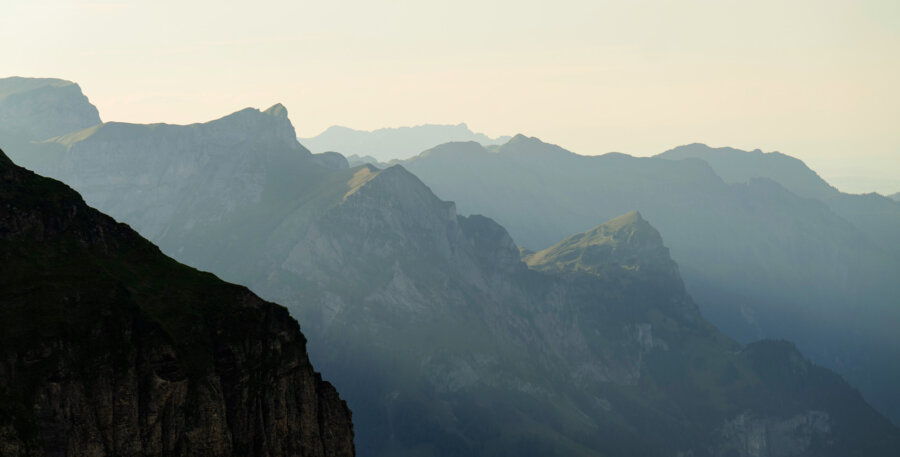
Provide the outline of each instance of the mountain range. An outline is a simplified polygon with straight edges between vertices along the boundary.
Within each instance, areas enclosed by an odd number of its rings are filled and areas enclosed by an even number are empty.
[[[414,156],[435,145],[453,141],[473,141],[486,145],[500,144],[508,141],[510,137],[491,138],[481,133],[472,132],[465,123],[454,125],[440,125],[428,124],[411,127],[384,128],[371,131],[357,130],[340,126],[332,126],[317,136],[308,138],[300,138],[299,141],[310,150],[314,152],[340,151],[351,160],[359,160],[376,162],[388,162],[395,159],[404,159]]]
[[[359,455],[893,455],[900,447],[900,432],[837,375],[806,360],[797,349],[785,341],[737,342],[707,323],[681,279],[682,266],[673,259],[656,226],[666,211],[633,207],[552,240],[538,253],[520,248],[502,225],[480,215],[459,216],[455,204],[436,197],[436,185],[398,165],[382,170],[370,165],[351,167],[339,154],[313,154],[299,144],[283,106],[263,110],[247,109],[208,123],[183,126],[109,123],[23,146],[14,159],[73,186],[93,205],[132,225],[176,259],[246,285],[267,299],[285,304],[301,323],[309,341],[310,359],[332,380],[353,411]],[[769,205],[788,200],[779,217],[797,213],[801,229],[813,217],[834,240],[869,240],[823,205],[798,197],[769,179],[729,187],[701,160],[636,159],[615,155],[605,159],[647,177],[638,181],[616,168],[593,177],[609,186],[591,195],[594,201],[617,196],[614,185],[629,184],[638,197],[656,195],[670,212],[694,208],[675,192],[699,178],[713,182],[707,202],[741,204],[754,210],[728,230],[767,213]],[[572,153],[518,136],[500,148],[524,144],[518,160],[571,160]],[[530,211],[545,211],[545,222],[565,210],[565,186],[557,193],[545,186]],[[477,143],[456,143],[444,148],[463,146],[459,163],[487,152]],[[542,187],[549,179],[535,170],[527,183]],[[523,167],[510,160],[509,175],[517,180]],[[716,222],[716,213],[710,211],[689,216]],[[580,164],[574,179],[598,171]],[[495,199],[522,197],[501,187]],[[434,149],[407,164],[428,158],[445,157]],[[647,185],[662,177],[664,192]],[[479,191],[477,176],[463,181]],[[746,243],[766,241],[764,233]],[[725,231],[718,237],[744,235]]]
[[[585,157],[520,134],[504,145],[486,148],[474,142],[441,144],[402,164],[429,185],[439,197],[455,200],[462,214],[489,214],[507,229],[518,244],[529,249],[542,249],[572,233],[582,231],[624,212],[638,209],[660,229],[683,273],[689,291],[697,301],[704,316],[728,334],[745,343],[762,338],[789,338],[815,361],[842,373],[881,410],[900,420],[900,397],[896,387],[900,381],[900,343],[896,331],[900,316],[896,299],[900,294],[900,256],[896,252],[898,204],[878,195],[841,195],[795,159],[778,154],[711,149],[701,145],[680,148],[650,159],[615,153]],[[717,157],[711,162],[686,155]],[[777,179],[804,195],[797,195]]]

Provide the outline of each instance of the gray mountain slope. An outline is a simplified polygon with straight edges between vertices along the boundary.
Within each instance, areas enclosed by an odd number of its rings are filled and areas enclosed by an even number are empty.
[[[580,156],[532,138],[518,136],[503,146],[487,148],[475,143],[451,143],[437,147],[403,163],[442,197],[456,201],[462,213],[490,214],[509,230],[516,242],[530,249],[541,249],[574,232],[588,229],[601,221],[637,208],[662,230],[692,295],[696,298],[705,316],[727,333],[745,342],[772,336],[792,339],[817,362],[836,369],[857,385],[880,409],[900,418],[897,390],[900,374],[894,367],[900,358],[895,330],[899,312],[896,302],[900,261],[872,238],[820,201],[800,198],[769,178],[734,184],[725,183],[705,161],[694,159],[635,158],[622,154]]]
[[[485,145],[499,144],[507,141],[509,137],[491,138],[483,134],[472,132],[465,123],[455,125],[439,125],[429,124],[410,127],[384,128],[371,131],[357,130],[340,126],[332,126],[317,136],[308,138],[299,138],[300,142],[314,152],[337,151],[347,156],[369,156],[377,161],[388,162],[394,159],[406,159],[436,145],[452,141],[475,141]]]

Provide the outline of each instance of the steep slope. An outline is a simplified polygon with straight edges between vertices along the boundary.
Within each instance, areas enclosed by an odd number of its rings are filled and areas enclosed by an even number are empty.
[[[17,148],[30,141],[43,140],[77,130],[83,129],[100,123],[99,113],[83,94],[79,86],[72,82],[58,79],[9,77],[0,79],[0,147]]]
[[[0,361],[0,454],[6,456],[49,455],[334,456],[354,456],[350,412],[333,387],[314,372],[305,352],[305,338],[285,308],[260,300],[245,288],[225,283],[213,276],[176,263],[127,227],[85,205],[78,194],[60,183],[18,168],[0,151]]]
[[[472,132],[465,123],[456,125],[436,125],[428,124],[411,127],[385,128],[369,131],[357,130],[340,126],[332,126],[317,136],[309,138],[302,138],[298,140],[314,152],[338,151],[345,155],[370,156],[377,161],[388,162],[394,159],[406,159],[434,146],[452,141],[475,141],[485,145],[498,144],[508,141],[509,137],[491,138],[483,134]]]
[[[859,387],[881,410],[900,420],[900,370],[894,369],[900,356],[895,328],[900,316],[896,301],[900,289],[895,279],[900,272],[900,260],[822,202],[798,197],[770,179],[753,179],[744,183],[727,184],[704,161],[696,159],[635,158],[622,154],[583,156],[520,135],[504,145],[487,149],[475,143],[448,143],[403,163],[440,196],[456,201],[462,213],[490,214],[508,229],[517,243],[531,249],[542,249],[572,233],[582,231],[616,215],[638,209],[666,235],[668,245],[704,315],[725,332],[743,342],[769,337],[792,339],[817,362],[837,370]]]
[[[895,257],[900,258],[900,205],[888,198],[874,193],[855,195],[842,193],[828,184],[800,160],[777,152],[765,153],[758,150],[746,151],[730,148],[711,148],[701,143],[678,147],[660,154],[657,157],[675,160],[690,158],[699,158],[705,161],[728,183],[743,183],[755,178],[767,178],[777,182],[798,196],[817,199],[825,203],[837,214],[860,229],[884,249],[890,250]]]

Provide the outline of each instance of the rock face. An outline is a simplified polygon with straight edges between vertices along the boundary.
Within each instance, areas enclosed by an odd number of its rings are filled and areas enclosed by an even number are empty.
[[[0,135],[5,143],[18,142],[13,144],[0,144],[7,147],[18,146],[17,143],[32,140],[44,140],[101,123],[98,111],[83,94],[79,86],[73,82],[56,79],[30,78],[11,77],[0,79]]]
[[[172,261],[126,226],[86,206],[77,193],[62,184],[19,168],[0,152],[0,368],[0,455],[9,456],[232,456],[353,456],[354,448],[350,412],[331,385],[314,372],[305,352],[305,338],[285,308],[263,301],[247,290]]]

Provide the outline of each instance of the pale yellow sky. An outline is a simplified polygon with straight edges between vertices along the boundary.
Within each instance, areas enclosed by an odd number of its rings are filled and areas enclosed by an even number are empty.
[[[844,191],[900,192],[900,4],[897,0],[697,1],[634,0],[626,1],[377,1],[126,1],[0,0],[0,75],[60,77],[78,82],[107,121],[191,123],[213,119],[247,106],[262,107],[283,102],[300,136],[313,136],[333,124],[363,129],[432,123],[468,123],[471,129],[493,135],[524,133],[587,155],[615,151],[647,156],[689,142],[782,152],[801,158]]]

